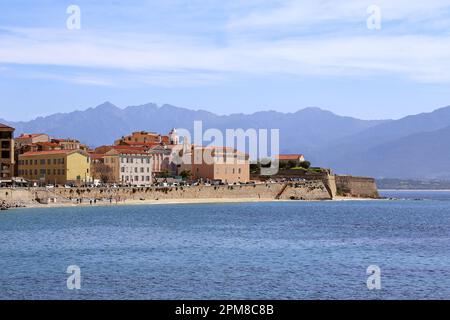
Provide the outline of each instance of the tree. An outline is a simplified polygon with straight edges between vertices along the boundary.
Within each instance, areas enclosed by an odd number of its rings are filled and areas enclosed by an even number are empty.
[[[113,171],[111,167],[106,165],[102,162],[94,162],[93,165],[92,169],[92,174],[94,179],[98,179],[105,183],[107,183],[114,182]]]
[[[170,177],[169,171],[167,170],[162,171],[159,175],[159,177],[163,178],[167,178]]]
[[[301,168],[308,169],[310,168],[311,164],[309,161],[301,161],[299,165]]]
[[[190,179],[191,175],[191,172],[188,170],[183,170],[180,174],[180,176],[184,179],[182,180],[186,180]]]
[[[260,163],[251,163],[250,166],[250,172],[253,173],[260,173],[260,169],[261,167]]]
[[[296,162],[291,160],[290,159],[287,163],[286,168],[288,169],[292,168],[296,166]]]

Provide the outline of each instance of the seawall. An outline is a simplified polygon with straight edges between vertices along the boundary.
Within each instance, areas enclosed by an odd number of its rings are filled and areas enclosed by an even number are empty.
[[[96,200],[111,203],[126,200],[142,201],[147,200],[173,200],[214,199],[235,199],[274,200],[278,199],[287,200],[330,200],[332,199],[322,181],[305,181],[297,183],[266,183],[253,185],[213,186],[168,187],[144,187],[110,188],[57,188],[47,189],[39,188],[17,189],[0,189],[0,199],[9,202],[19,202],[28,206],[39,204],[76,204],[80,199],[84,202],[92,200]]]

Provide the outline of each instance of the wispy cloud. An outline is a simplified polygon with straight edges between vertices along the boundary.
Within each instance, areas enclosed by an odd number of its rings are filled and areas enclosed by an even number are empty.
[[[270,1],[264,10],[250,6],[233,15],[233,6],[229,4],[230,18],[223,25],[223,42],[201,34],[181,35],[176,33],[160,34],[153,32],[119,32],[87,30],[73,31],[50,28],[18,28],[4,27],[4,32],[0,33],[0,63],[14,65],[78,67],[82,70],[72,74],[54,75],[54,79],[89,85],[115,85],[117,79],[109,79],[105,74],[112,70],[120,72],[122,82],[169,86],[203,85],[223,81],[234,75],[264,75],[269,76],[281,74],[294,75],[363,76],[376,74],[402,76],[418,82],[450,82],[450,35],[444,31],[438,34],[423,34],[415,30],[392,33],[365,30],[366,8],[372,1],[319,0],[315,1]],[[448,24],[449,0],[412,1],[400,0],[392,1],[378,0],[385,21],[398,21],[402,23],[426,20],[434,21],[434,28],[445,28]],[[361,23],[360,33],[347,28],[321,33],[315,32],[315,26],[326,24],[332,25]],[[307,34],[297,35],[294,31],[281,33],[275,38],[266,36],[265,29],[289,28],[291,26],[299,26],[311,31]],[[252,0],[259,5],[261,0]],[[197,1],[193,6],[200,6]]]
[[[433,19],[440,17],[450,8],[450,4],[448,0],[431,0],[427,1],[413,0],[379,0],[375,1],[369,0],[318,0],[314,1],[302,0],[288,0],[275,7],[256,10],[238,15],[231,19],[228,25],[231,28],[238,28],[242,30],[250,28],[271,28],[285,26],[296,26],[313,27],[319,24],[330,23],[342,25],[357,22],[363,22],[367,15],[366,9],[371,5],[376,4],[381,8],[383,14],[383,18],[386,22],[393,21],[400,21],[404,22],[411,21],[417,21]]]

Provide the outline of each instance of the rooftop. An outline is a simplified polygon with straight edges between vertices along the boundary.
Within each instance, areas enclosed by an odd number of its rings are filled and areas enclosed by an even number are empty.
[[[49,155],[62,154],[69,154],[77,152],[85,154],[84,153],[84,152],[80,150],[51,150],[47,151],[39,151],[33,152],[35,151],[29,152],[27,152],[21,155],[22,156],[26,157],[27,156]]]
[[[10,129],[15,130],[15,129],[11,127],[4,124],[1,124],[0,122],[0,129]]]
[[[301,154],[281,154],[276,157],[276,158],[280,160],[297,160],[302,157],[305,157]]]

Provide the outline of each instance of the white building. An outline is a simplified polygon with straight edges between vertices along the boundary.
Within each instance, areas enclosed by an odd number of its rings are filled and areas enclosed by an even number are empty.
[[[152,157],[149,153],[140,150],[126,149],[113,149],[106,153],[104,157],[104,163],[112,169],[112,175],[116,183],[136,185],[150,185],[153,181],[153,169],[152,171],[153,164]]]

